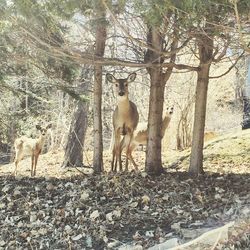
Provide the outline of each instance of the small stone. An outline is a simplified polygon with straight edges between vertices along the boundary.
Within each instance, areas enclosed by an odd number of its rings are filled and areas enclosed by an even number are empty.
[[[113,221],[112,215],[113,217],[113,212],[109,212],[111,213],[107,213],[106,216],[106,220],[111,221]]]
[[[146,231],[145,236],[152,238],[154,237],[154,231]]]
[[[131,245],[126,245],[118,248],[118,250],[141,250],[144,248],[140,245],[138,244],[133,246]]]
[[[68,225],[65,226],[65,230],[69,235],[72,231],[72,228]]]
[[[136,200],[134,203],[133,201],[130,205],[130,207],[135,208],[138,206],[138,202]]]
[[[85,191],[83,192],[82,193],[80,197],[80,199],[84,201],[87,200],[88,200],[89,196],[89,193]]]
[[[121,217],[121,210],[114,210],[113,212],[113,216],[118,219]]]
[[[47,190],[50,191],[54,189],[55,188],[53,184],[49,183],[46,187]]]
[[[74,241],[77,241],[81,239],[83,236],[84,235],[80,234],[79,235],[72,237],[73,242]]]
[[[150,201],[150,197],[147,195],[143,195],[141,199],[142,199],[142,204],[148,205]]]
[[[90,215],[90,219],[93,220],[94,220],[100,216],[98,210],[93,211]]]
[[[114,242],[110,242],[107,244],[107,248],[111,248],[112,249],[116,247],[117,245],[118,247],[119,241],[112,241]]]
[[[180,222],[176,223],[174,223],[171,225],[171,229],[173,229],[177,231],[181,230],[180,229]]]
[[[10,189],[10,185],[6,185],[2,188],[2,192],[6,192],[5,193],[9,191]]]
[[[32,213],[31,213],[30,217],[30,221],[31,223],[36,221],[37,220],[37,216],[34,212]]]
[[[6,245],[6,242],[3,240],[0,241],[0,246],[3,247]]]
[[[6,204],[2,202],[0,204],[0,209],[2,209],[6,207]]]
[[[14,191],[13,195],[16,196],[21,195],[21,193],[18,189]]]

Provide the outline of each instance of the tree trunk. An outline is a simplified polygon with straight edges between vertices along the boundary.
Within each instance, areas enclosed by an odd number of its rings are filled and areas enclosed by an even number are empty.
[[[150,98],[149,105],[148,128],[148,138],[146,156],[146,161],[145,168],[146,172],[152,175],[160,175],[163,171],[161,156],[161,144],[162,116],[164,100],[164,92],[166,83],[170,77],[173,69],[173,67],[168,67],[164,73],[162,67],[158,66],[154,66],[154,63],[163,63],[164,59],[162,54],[163,50],[164,36],[157,27],[149,27],[147,37],[147,44],[149,47],[145,56],[145,62],[151,62],[153,66],[147,69],[150,75]],[[170,62],[174,63],[176,58],[176,49],[178,44],[178,40],[176,34],[176,30],[174,30],[173,35],[173,39],[170,47],[168,51],[170,54],[169,58]]]
[[[246,129],[250,128],[250,56],[248,55],[245,60],[246,62],[246,78],[244,86],[243,105],[243,117],[242,128],[243,130]]]
[[[206,114],[207,94],[209,79],[209,72],[213,56],[213,40],[212,36],[201,35],[198,40],[197,38],[199,52],[200,66],[199,64],[200,69],[198,72],[196,91],[195,102],[195,108],[194,121],[192,143],[191,154],[189,170],[189,173],[196,175],[203,173],[203,155],[204,137],[204,133]]]
[[[64,160],[62,166],[63,167],[82,167],[83,165],[83,149],[85,136],[87,128],[88,121],[88,117],[89,101],[87,101],[77,100],[77,104],[76,105],[74,114],[72,118],[71,124],[65,151]],[[81,89],[82,94],[86,95],[87,92],[88,94],[90,79],[89,70],[84,69],[81,75],[88,79],[80,84],[79,86]]]
[[[148,138],[146,154],[146,161],[145,168],[146,172],[152,175],[159,175],[163,170],[161,156],[161,136],[162,118],[164,95],[164,88],[162,68],[160,67],[152,67],[147,69],[150,75],[150,96],[149,105],[148,128]],[[157,28],[149,28],[147,40],[149,46],[155,50],[148,50],[145,56],[145,61],[149,61],[153,63],[158,63],[162,62],[161,54],[163,47],[163,40],[162,36]]]
[[[101,111],[102,103],[102,66],[98,65],[95,65],[95,69],[94,96],[94,109],[93,107],[94,115],[94,142],[93,163],[94,173],[99,173],[103,171],[103,150],[102,127],[102,115]],[[103,57],[105,49],[106,37],[107,37],[105,16],[106,16],[104,5],[103,7],[102,3],[97,10],[97,14],[98,22],[96,25],[96,40],[95,55],[99,57]]]
[[[148,126],[148,141],[146,155],[146,170],[148,174],[155,175],[159,175],[163,170],[161,156],[161,137],[162,117],[164,97],[164,84],[162,87],[162,75],[159,68],[151,69],[151,75],[150,73],[151,78],[150,95],[149,109]]]

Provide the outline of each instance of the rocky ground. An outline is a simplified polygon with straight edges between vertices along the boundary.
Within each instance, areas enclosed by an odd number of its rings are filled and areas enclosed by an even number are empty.
[[[22,161],[17,178],[11,175],[13,164],[0,166],[0,249],[147,249],[159,244],[155,249],[201,249],[250,249],[250,131],[244,131],[217,138],[206,145],[204,164],[206,175],[193,179],[186,173],[189,152],[166,152],[163,158],[166,166],[166,173],[158,177],[150,177],[142,170],[138,173],[133,172],[113,174],[107,172],[98,176],[92,175],[89,169],[76,169],[63,170],[59,168],[62,161],[62,153],[55,152],[44,155],[39,159],[37,177],[29,178],[30,158]],[[143,165],[144,153],[139,151],[135,153],[136,161]],[[110,166],[110,156],[106,151],[105,166]],[[86,153],[85,162],[92,157]]]

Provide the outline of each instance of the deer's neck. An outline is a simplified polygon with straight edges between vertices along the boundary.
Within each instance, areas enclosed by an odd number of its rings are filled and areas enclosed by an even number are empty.
[[[42,148],[45,141],[45,136],[44,135],[40,135],[37,141],[37,146],[38,144],[40,148]]]
[[[130,104],[129,101],[128,96],[124,96],[122,97],[118,97],[118,101],[117,105],[118,107],[118,112],[121,113],[126,113],[128,112],[130,108]]]
[[[171,118],[172,117],[166,116],[165,116],[162,122],[162,132],[163,136],[164,136],[166,128],[167,128],[170,122]]]

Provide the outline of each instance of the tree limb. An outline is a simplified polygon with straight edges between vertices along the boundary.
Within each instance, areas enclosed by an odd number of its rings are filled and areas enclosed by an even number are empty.
[[[228,69],[227,71],[222,74],[217,76],[212,76],[208,78],[210,79],[214,79],[219,78],[226,75],[227,74],[233,69],[239,60],[240,59],[242,58],[245,52],[244,50],[241,54],[236,60]]]

